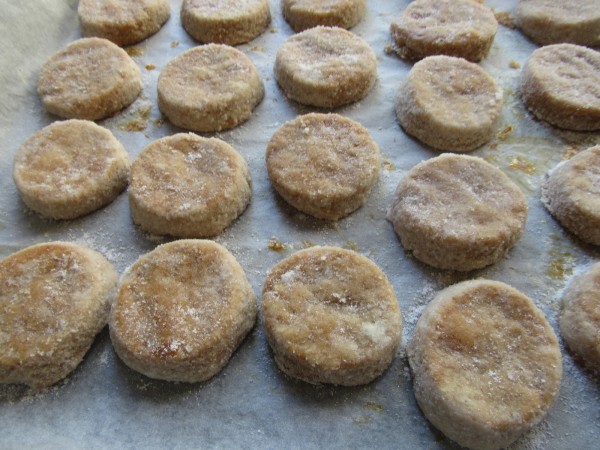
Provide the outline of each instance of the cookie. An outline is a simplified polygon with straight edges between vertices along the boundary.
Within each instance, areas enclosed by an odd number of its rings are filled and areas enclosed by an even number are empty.
[[[203,43],[218,43],[230,45],[237,45],[251,41],[262,33],[270,22],[271,18],[268,0],[184,0],[181,10],[181,22],[188,34],[196,40]]]
[[[129,161],[127,153],[123,147],[110,131],[90,121],[72,119],[66,121],[56,122],[44,128],[26,140],[15,155],[13,167],[13,179],[24,203],[32,209],[48,219],[72,219],[89,213],[113,201],[127,186],[129,173]]]
[[[600,53],[588,48],[571,44],[557,44],[539,48],[532,53],[522,70],[521,76],[520,93],[526,107],[538,118],[558,127],[573,130],[595,130],[600,129]]]
[[[570,350],[580,358],[593,370],[600,373],[600,263],[595,263],[591,268],[571,282],[565,291],[562,302],[562,307],[559,319],[560,331],[562,336]]]
[[[235,48],[219,44],[206,44],[186,51],[168,63],[161,73],[158,80],[158,105],[161,112],[176,126],[199,132],[212,132],[230,129],[247,120],[256,106],[261,102],[264,96],[263,84],[254,65],[247,56]]]
[[[62,242],[51,242],[32,246],[11,255],[0,261],[0,383],[22,383],[38,389],[57,383],[71,373],[83,359],[97,335],[107,323],[109,309],[117,287],[118,275],[112,265],[98,252],[73,244]]]
[[[318,218],[329,220],[337,220],[360,208],[367,200],[370,191],[378,176],[381,162],[379,148],[363,125],[336,114],[322,114],[312,113],[297,117],[281,126],[269,141],[266,154],[266,161],[269,177],[277,192],[290,204],[299,210]]]
[[[247,164],[240,154],[224,141],[214,138],[203,138],[191,133],[186,134],[182,133],[156,140],[144,148],[132,164],[129,194],[130,207],[133,221],[146,231],[156,235],[163,235],[167,234],[180,237],[209,237],[217,235],[233,222],[245,209],[250,202],[251,192],[251,180]]]
[[[563,0],[559,2],[552,0],[519,0],[515,12],[516,22],[520,30],[538,44],[543,45],[562,43],[569,43],[592,46],[600,46],[600,6],[597,0]]]
[[[542,202],[546,208],[563,226],[586,242],[596,245],[600,245],[600,174],[598,170],[600,166],[600,146],[596,146],[579,153],[569,160],[561,163],[550,172],[542,184]]]
[[[331,0],[324,2],[321,0],[282,0],[282,11],[284,17],[294,31],[298,32],[318,26],[332,26],[347,29],[351,28],[361,21],[367,9],[367,0]]]
[[[405,250],[410,252],[419,260],[437,268],[461,271],[469,271],[490,265],[505,257],[523,233],[527,216],[527,204],[524,194],[503,172],[483,159],[465,155],[444,154],[422,162],[411,169],[399,182],[388,216]]]
[[[414,393],[420,408],[428,420],[448,437],[465,447],[473,449],[503,449],[544,418],[556,398],[562,377],[562,359],[556,336],[542,313],[529,298],[507,284],[488,280],[475,280],[458,283],[440,292],[429,304],[418,321],[407,351],[413,378]]]
[[[47,111],[60,117],[93,120],[97,120],[110,116],[131,104],[138,96],[142,89],[141,74],[139,68],[124,50],[106,39],[96,38],[83,38],[73,42],[49,58],[44,64],[40,73],[37,90],[43,105]]]
[[[396,112],[399,123],[407,133],[435,149],[458,152],[472,151],[487,142],[493,137],[501,111],[503,102],[503,95],[501,90],[489,74],[476,64],[467,61],[461,58],[440,55],[427,57],[415,64],[401,86],[396,101]]]
[[[498,27],[498,23],[493,12],[488,8],[472,0],[415,0],[409,4],[399,17],[392,22],[390,30],[393,39],[397,47],[397,52],[401,57],[411,60],[416,60],[435,55],[446,55],[464,58],[473,62],[477,62],[486,57],[493,43]]]
[[[121,0],[102,1],[96,0],[80,0],[77,9],[81,32],[86,36],[93,36],[107,39],[120,46],[125,46],[137,43],[156,33],[170,17],[170,0],[139,0],[135,1]]]
[[[334,108],[357,101],[365,97],[374,85],[377,75],[377,67],[376,58],[371,48],[362,38],[343,29],[334,27],[315,27],[292,36],[286,40],[277,52],[275,64],[275,76],[279,85],[287,97],[302,104],[326,108]]]
[[[278,264],[271,270],[264,284],[262,300],[262,315],[267,337],[274,354],[276,365],[286,374],[313,384],[326,383],[349,386],[369,383],[381,374],[390,365],[401,339],[402,323],[398,303],[392,287],[385,275],[371,260],[355,252],[335,247],[313,247],[295,253]]]
[[[116,352],[123,362],[131,368],[149,377],[170,381],[197,382],[206,380],[217,374],[227,363],[236,349],[254,325],[256,314],[256,298],[243,270],[232,254],[222,246],[212,241],[204,240],[179,240],[160,246],[138,259],[127,271],[122,278],[117,296],[111,309],[109,321],[110,337]]]

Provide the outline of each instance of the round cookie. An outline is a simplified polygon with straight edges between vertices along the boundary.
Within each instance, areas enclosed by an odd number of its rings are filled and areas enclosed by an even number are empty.
[[[440,55],[428,57],[415,64],[401,86],[396,101],[396,113],[400,124],[406,132],[428,145],[439,150],[462,152],[474,150],[490,140],[493,136],[502,109],[503,97],[501,90],[493,79],[480,67],[461,58]]]
[[[156,33],[170,17],[170,0],[139,0],[135,1],[123,0],[100,1],[96,0],[80,0],[78,6],[78,17],[82,33],[87,36],[94,36],[107,39],[120,46],[124,46],[137,43]]]
[[[132,165],[129,199],[133,221],[146,231],[158,235],[167,234],[180,237],[208,237],[217,235],[233,222],[245,209],[250,202],[251,192],[251,180],[246,161],[228,143],[215,138],[203,138],[191,133],[185,134],[181,133],[154,141],[142,150]]]
[[[256,314],[256,298],[242,268],[231,253],[221,245],[209,240],[178,240],[161,246],[138,259],[127,271],[122,278],[118,294],[112,307],[109,320],[110,336],[116,352],[125,364],[148,377],[170,381],[197,382],[206,380],[217,374],[227,363],[235,350],[254,326]]]
[[[524,229],[527,216],[527,204],[524,194],[502,171],[480,158],[465,155],[444,154],[415,165],[399,183],[388,216],[405,249],[410,252],[418,259],[436,268],[463,271],[478,269],[494,263],[504,257],[520,237]]]
[[[320,26],[302,32],[288,38],[278,50],[275,63],[275,76],[279,85],[287,97],[299,103],[325,108],[335,108],[364,98],[374,85],[377,75],[377,67],[376,58],[371,48],[363,39],[341,28]]]
[[[11,255],[0,261],[0,383],[22,383],[37,388],[49,386],[63,379],[77,367],[91,346],[95,337],[107,323],[109,309],[117,287],[118,275],[112,265],[98,252],[73,244],[62,242],[52,242],[32,246]]]
[[[103,128],[90,121],[72,119],[54,123],[44,128],[26,140],[15,155],[13,167],[13,179],[24,203],[45,217],[55,219],[72,219],[89,213],[113,201],[127,186],[129,173],[129,161],[127,153],[123,147],[108,129]]]
[[[204,43],[220,43],[230,45],[237,45],[251,41],[262,33],[270,22],[271,18],[268,0],[184,0],[181,10],[181,22],[188,34],[198,41]]]
[[[595,146],[580,153],[569,160],[561,163],[550,172],[542,185],[542,201],[547,210],[567,229],[589,243],[600,246],[600,173],[598,169],[600,165],[600,146]]]
[[[600,263],[596,263],[583,274],[579,276],[568,286],[563,297],[562,308],[559,319],[560,331],[570,350],[583,360],[592,370],[600,373]]]
[[[600,53],[588,48],[571,44],[557,44],[542,47],[534,51],[526,63],[522,71],[520,92],[526,107],[537,117],[561,128],[576,130],[600,130]]]
[[[294,31],[298,32],[318,26],[333,26],[348,29],[356,25],[363,17],[367,8],[367,0],[361,0],[283,0],[282,5],[282,9],[283,15]]]
[[[312,383],[327,383],[350,386],[369,383],[381,374],[390,364],[401,340],[402,322],[398,303],[391,285],[379,267],[367,258],[355,252],[335,247],[313,247],[295,253],[279,263],[271,270],[264,284],[262,302],[262,315],[266,332],[277,366],[288,375]]]
[[[377,145],[364,127],[356,122],[336,114],[321,114],[311,113],[299,117],[286,123],[274,133],[268,145],[266,155],[266,161],[269,177],[276,190],[289,204],[302,211],[318,218],[329,220],[337,220],[349,214],[363,205],[366,201],[370,191],[378,176],[380,168],[380,153]]]
[[[597,0],[519,0],[515,13],[517,25],[522,32],[541,45],[560,43],[569,43],[593,46],[600,46],[600,6]]]
[[[105,118],[119,111],[133,102],[138,96],[142,89],[141,73],[137,66],[124,50],[106,39],[96,38],[84,38],[75,41],[49,58],[42,67],[39,78],[37,91],[46,110],[61,117],[94,120]]]
[[[254,65],[245,54],[234,48],[219,44],[206,44],[186,51],[168,63],[161,73],[158,80],[158,106],[162,113],[176,126],[199,132],[213,132],[232,128],[247,120],[251,115],[253,110],[262,100],[264,96],[263,84]]]
[[[413,378],[414,393],[421,410],[430,422],[448,437],[465,447],[490,450],[504,448],[543,419],[557,396],[562,375],[562,359],[556,336],[542,313],[528,297],[506,284],[488,280],[475,280],[458,283],[440,292],[429,304],[418,321],[407,351]]]
[[[392,22],[390,29],[392,37],[397,47],[398,54],[404,58],[412,60],[420,59],[433,55],[446,55],[465,58],[470,61],[477,62],[487,56],[497,31],[498,23],[492,11],[488,8],[472,0],[415,0],[409,4],[399,17]]]

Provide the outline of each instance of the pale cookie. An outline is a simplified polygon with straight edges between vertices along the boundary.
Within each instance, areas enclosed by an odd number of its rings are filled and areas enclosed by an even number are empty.
[[[566,228],[586,242],[596,245],[600,245],[600,146],[595,146],[580,153],[569,160],[561,163],[549,173],[542,186],[542,201],[547,210]]]
[[[13,179],[24,203],[45,217],[55,219],[72,219],[89,213],[113,201],[127,186],[129,173],[129,161],[127,153],[123,147],[108,129],[103,128],[90,121],[72,119],[54,123],[44,128],[26,140],[15,155],[13,167]]]
[[[564,294],[559,322],[561,333],[570,350],[580,358],[593,370],[600,374],[600,263],[596,263],[583,274],[579,276],[569,285]]]
[[[117,287],[118,275],[112,265],[100,254],[95,251],[73,244],[62,242],[52,242],[32,246],[11,255],[0,261],[0,383],[23,383],[35,388],[50,386],[64,378],[76,368],[83,359],[97,335],[107,323],[109,309]]]
[[[156,33],[170,17],[170,0],[80,0],[78,6],[78,16],[81,29],[84,35],[105,38],[120,46],[124,46],[137,43]]]
[[[364,17],[367,7],[367,0],[282,0],[282,9],[283,15],[294,31],[298,32],[321,25],[322,26],[333,26],[348,29],[356,25]]]
[[[118,294],[111,310],[109,322],[110,336],[116,352],[125,364],[148,377],[170,381],[199,382],[213,377],[226,365],[234,352],[254,325],[256,314],[256,297],[241,266],[229,251],[215,242],[206,240],[180,240],[160,246],[137,260],[122,278]]]
[[[181,22],[188,34],[198,41],[204,43],[220,43],[230,45],[237,45],[251,41],[262,33],[270,22],[271,18],[268,0],[184,0],[181,10]]]
[[[493,136],[501,112],[503,101],[502,91],[491,77],[480,67],[463,59],[441,55],[429,57],[415,64],[401,86],[396,101],[396,111],[399,123],[407,133],[434,148],[447,151],[464,152],[474,150],[490,140]]]
[[[541,45],[560,43],[570,43],[582,45],[600,46],[600,3],[596,0],[519,0],[516,9],[516,22],[522,32]]]
[[[250,59],[243,53],[236,49],[225,45],[215,44],[207,44],[186,51],[168,63],[161,73],[158,80],[158,106],[162,113],[176,126],[199,132],[213,132],[232,128],[247,120],[251,115],[253,110],[264,98],[264,88],[257,71]]]
[[[409,4],[399,17],[392,22],[390,29],[392,37],[397,47],[397,51],[400,56],[407,59],[415,60],[434,55],[446,55],[465,58],[470,61],[477,62],[484,58],[488,53],[494,40],[498,27],[498,23],[493,12],[487,7],[472,0],[415,0]]]
[[[379,267],[367,258],[355,252],[335,247],[313,247],[295,253],[278,264],[271,270],[264,284],[262,302],[262,314],[267,337],[274,354],[276,365],[288,375],[314,384],[327,383],[350,386],[369,383],[381,374],[391,364],[401,339],[402,323],[398,302],[391,285]]]
[[[488,280],[477,280],[458,283],[440,292],[429,304],[418,321],[407,349],[416,400],[427,419],[448,437],[466,448],[492,450],[506,447],[536,424],[540,422],[553,404],[559,389],[562,375],[562,359],[556,336],[542,313],[529,298],[507,284]]]
[[[302,32],[288,38],[278,50],[275,63],[275,76],[279,85],[287,97],[300,103],[325,108],[335,108],[364,98],[374,85],[377,75],[377,66],[375,54],[366,42],[358,36],[341,28],[329,27],[317,27]]]
[[[40,73],[37,91],[46,110],[51,113],[66,118],[97,120],[110,116],[132,103],[138,96],[142,89],[141,73],[137,66],[124,50],[106,39],[96,38],[83,38],[73,42],[64,49],[56,53],[45,62]]]
[[[380,153],[377,145],[364,127],[356,122],[336,114],[320,114],[312,113],[301,116],[284,124],[272,137],[267,147],[266,160],[269,177],[277,192],[290,204],[301,211],[321,219],[336,220],[349,214],[363,205],[366,201],[370,191],[378,176],[380,168]]]
[[[209,237],[217,235],[233,222],[245,209],[250,202],[251,192],[251,180],[247,164],[240,154],[225,142],[215,138],[205,138],[189,133],[166,137],[153,142],[143,149],[132,165],[129,199],[133,221],[146,231],[158,235],[167,234],[180,237]]]
[[[520,237],[524,229],[527,216],[527,203],[524,195],[516,185],[499,169],[482,159],[465,155],[443,154],[416,165],[408,172],[398,185],[392,206],[388,214],[404,248],[420,260],[436,268],[463,271],[478,269],[494,263],[504,257]]]

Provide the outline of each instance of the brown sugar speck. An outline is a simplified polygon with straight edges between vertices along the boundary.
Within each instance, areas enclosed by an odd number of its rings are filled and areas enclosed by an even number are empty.
[[[572,275],[574,268],[576,264],[576,260],[574,256],[568,252],[558,251],[551,251],[550,254],[552,257],[546,272],[549,277],[555,280],[564,280],[566,276]]]
[[[171,48],[175,48],[175,47],[179,46],[180,42],[178,41],[172,41],[170,44]]]
[[[384,170],[391,171],[395,170],[396,168],[395,164],[393,162],[389,161],[384,161],[382,164]]]
[[[263,52],[267,49],[265,47],[258,45],[253,45],[250,49],[251,51],[256,52]]]
[[[506,125],[504,128],[497,133],[497,138],[502,141],[506,140],[513,130],[513,126],[511,125]]]
[[[149,71],[156,69],[156,66],[153,64],[149,64],[145,66],[145,69]]]
[[[364,405],[365,409],[366,408],[380,413],[385,411],[384,406],[379,403],[373,402],[366,402]]]
[[[510,12],[506,11],[497,11],[499,12],[494,12],[494,14],[498,23],[506,27],[511,29],[515,29],[516,27],[515,20],[514,22],[514,17]]]
[[[267,246],[270,250],[278,252],[282,252],[286,250],[286,245],[282,243],[282,242],[275,238],[272,238],[268,241]]]
[[[536,169],[534,163],[521,156],[513,157],[510,163],[509,167],[514,170],[518,170],[531,175],[536,172]]]
[[[154,123],[156,127],[160,127],[164,125],[165,123],[165,119],[161,118],[154,120]]]
[[[144,54],[144,50],[140,47],[135,46],[133,47],[129,47],[125,49],[126,53],[131,57],[136,57],[141,56]]]
[[[519,69],[521,66],[517,61],[513,60],[512,59],[509,63],[509,68],[515,69]]]

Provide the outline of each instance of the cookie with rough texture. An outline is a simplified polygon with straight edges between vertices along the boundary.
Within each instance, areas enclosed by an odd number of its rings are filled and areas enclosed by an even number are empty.
[[[310,383],[327,383],[350,386],[369,383],[381,374],[390,364],[401,340],[402,323],[398,303],[392,287],[382,270],[369,259],[355,252],[335,247],[313,247],[295,253],[278,264],[271,270],[264,284],[262,302],[262,314],[267,337],[274,354],[276,364],[286,374]]]
[[[212,241],[204,240],[178,240],[161,246],[137,260],[127,271],[122,278],[117,296],[111,309],[109,321],[110,335],[116,354],[131,368],[149,377],[170,381],[197,382],[206,380],[217,374],[227,363],[235,350],[254,326],[256,314],[256,298],[242,268],[232,254],[222,246]]]
[[[542,201],[547,210],[567,229],[585,241],[595,245],[600,245],[600,170],[600,146],[595,146],[580,153],[569,160],[561,163],[550,172],[542,185]]]
[[[72,219],[89,213],[113,201],[127,186],[129,173],[129,161],[127,153],[123,147],[108,129],[98,126],[94,122],[73,119],[54,123],[44,128],[26,140],[15,155],[13,167],[13,179],[24,203],[45,217],[55,219]]]
[[[536,117],[560,128],[576,130],[600,130],[600,52],[581,46],[570,44],[556,44],[539,48],[533,52],[522,70],[520,92],[525,105]]]
[[[529,298],[507,284],[488,280],[474,280],[456,284],[440,292],[429,304],[418,321],[407,351],[413,378],[414,393],[420,408],[429,421],[449,438],[468,448],[489,450],[504,448],[542,420],[556,399],[562,376],[562,359],[556,336],[542,313]]]
[[[51,242],[32,246],[11,255],[0,261],[0,383],[22,383],[37,388],[49,386],[63,379],[79,365],[92,344],[95,337],[107,323],[110,306],[116,291],[118,275],[113,266],[98,252],[71,243]]]
[[[275,64],[275,76],[279,85],[287,97],[299,103],[325,108],[334,108],[357,101],[365,97],[374,85],[377,75],[376,57],[369,45],[360,37],[343,29],[334,27],[315,27],[292,36],[286,40],[277,52]]]
[[[232,128],[247,120],[256,106],[261,102],[264,96],[263,84],[254,65],[246,55],[235,48],[219,44],[206,44],[186,51],[168,63],[161,73],[158,80],[158,106],[162,113],[176,126],[199,132],[213,132]]]
[[[478,269],[494,263],[503,258],[514,245],[523,233],[527,216],[527,204],[524,194],[503,172],[483,159],[465,155],[444,154],[415,165],[399,183],[388,216],[404,248],[420,260],[436,268],[463,271]]]
[[[471,0],[415,0],[409,4],[399,17],[392,22],[390,29],[392,37],[397,47],[397,52],[401,57],[412,60],[420,59],[434,55],[446,55],[465,58],[470,61],[477,62],[487,56],[496,35],[498,24],[494,14],[489,8]]]
[[[431,147],[441,150],[459,152],[466,152],[476,149],[492,138],[501,112],[503,101],[502,91],[488,73],[479,66],[460,58],[440,55],[428,57],[415,64],[401,86],[396,101],[396,110],[398,121],[405,131]]]
[[[570,350],[583,360],[592,370],[600,373],[600,263],[596,263],[583,274],[577,277],[566,289],[563,297],[562,308],[559,319],[560,331]]]
[[[230,45],[236,45],[248,42],[260,35],[271,21],[269,0],[184,0],[181,10],[181,22],[187,33],[199,42],[208,43],[220,43]]]
[[[366,201],[370,191],[378,176],[380,168],[380,153],[377,145],[364,127],[356,122],[336,114],[321,114],[311,113],[299,117],[286,123],[275,132],[268,144],[266,155],[266,161],[269,177],[277,192],[289,203],[297,209],[321,219],[336,220],[349,214],[363,205]]]
[[[560,43],[570,43],[582,45],[600,46],[600,5],[597,0],[519,0],[515,13],[517,25],[522,32],[541,45]]]
[[[157,32],[170,17],[170,0],[138,0],[134,1],[124,0],[80,0],[78,6],[78,16],[81,30],[84,35],[105,38],[120,46],[124,46],[134,44],[143,40]]]
[[[83,38],[73,42],[49,58],[44,64],[40,73],[37,90],[43,105],[48,112],[66,118],[97,120],[110,116],[131,104],[138,96],[142,89],[141,73],[138,67],[125,51],[110,41],[99,38]]]
[[[294,31],[298,32],[318,26],[332,26],[347,29],[351,28],[357,24],[363,17],[367,8],[367,0],[283,0],[282,5],[283,16],[290,25]]]
[[[132,165],[129,199],[133,221],[146,231],[158,235],[167,234],[180,237],[208,237],[217,235],[233,222],[246,208],[251,199],[251,181],[248,167],[243,157],[224,141],[214,138],[203,138],[191,133],[185,134],[181,133],[155,141],[142,150]]]

